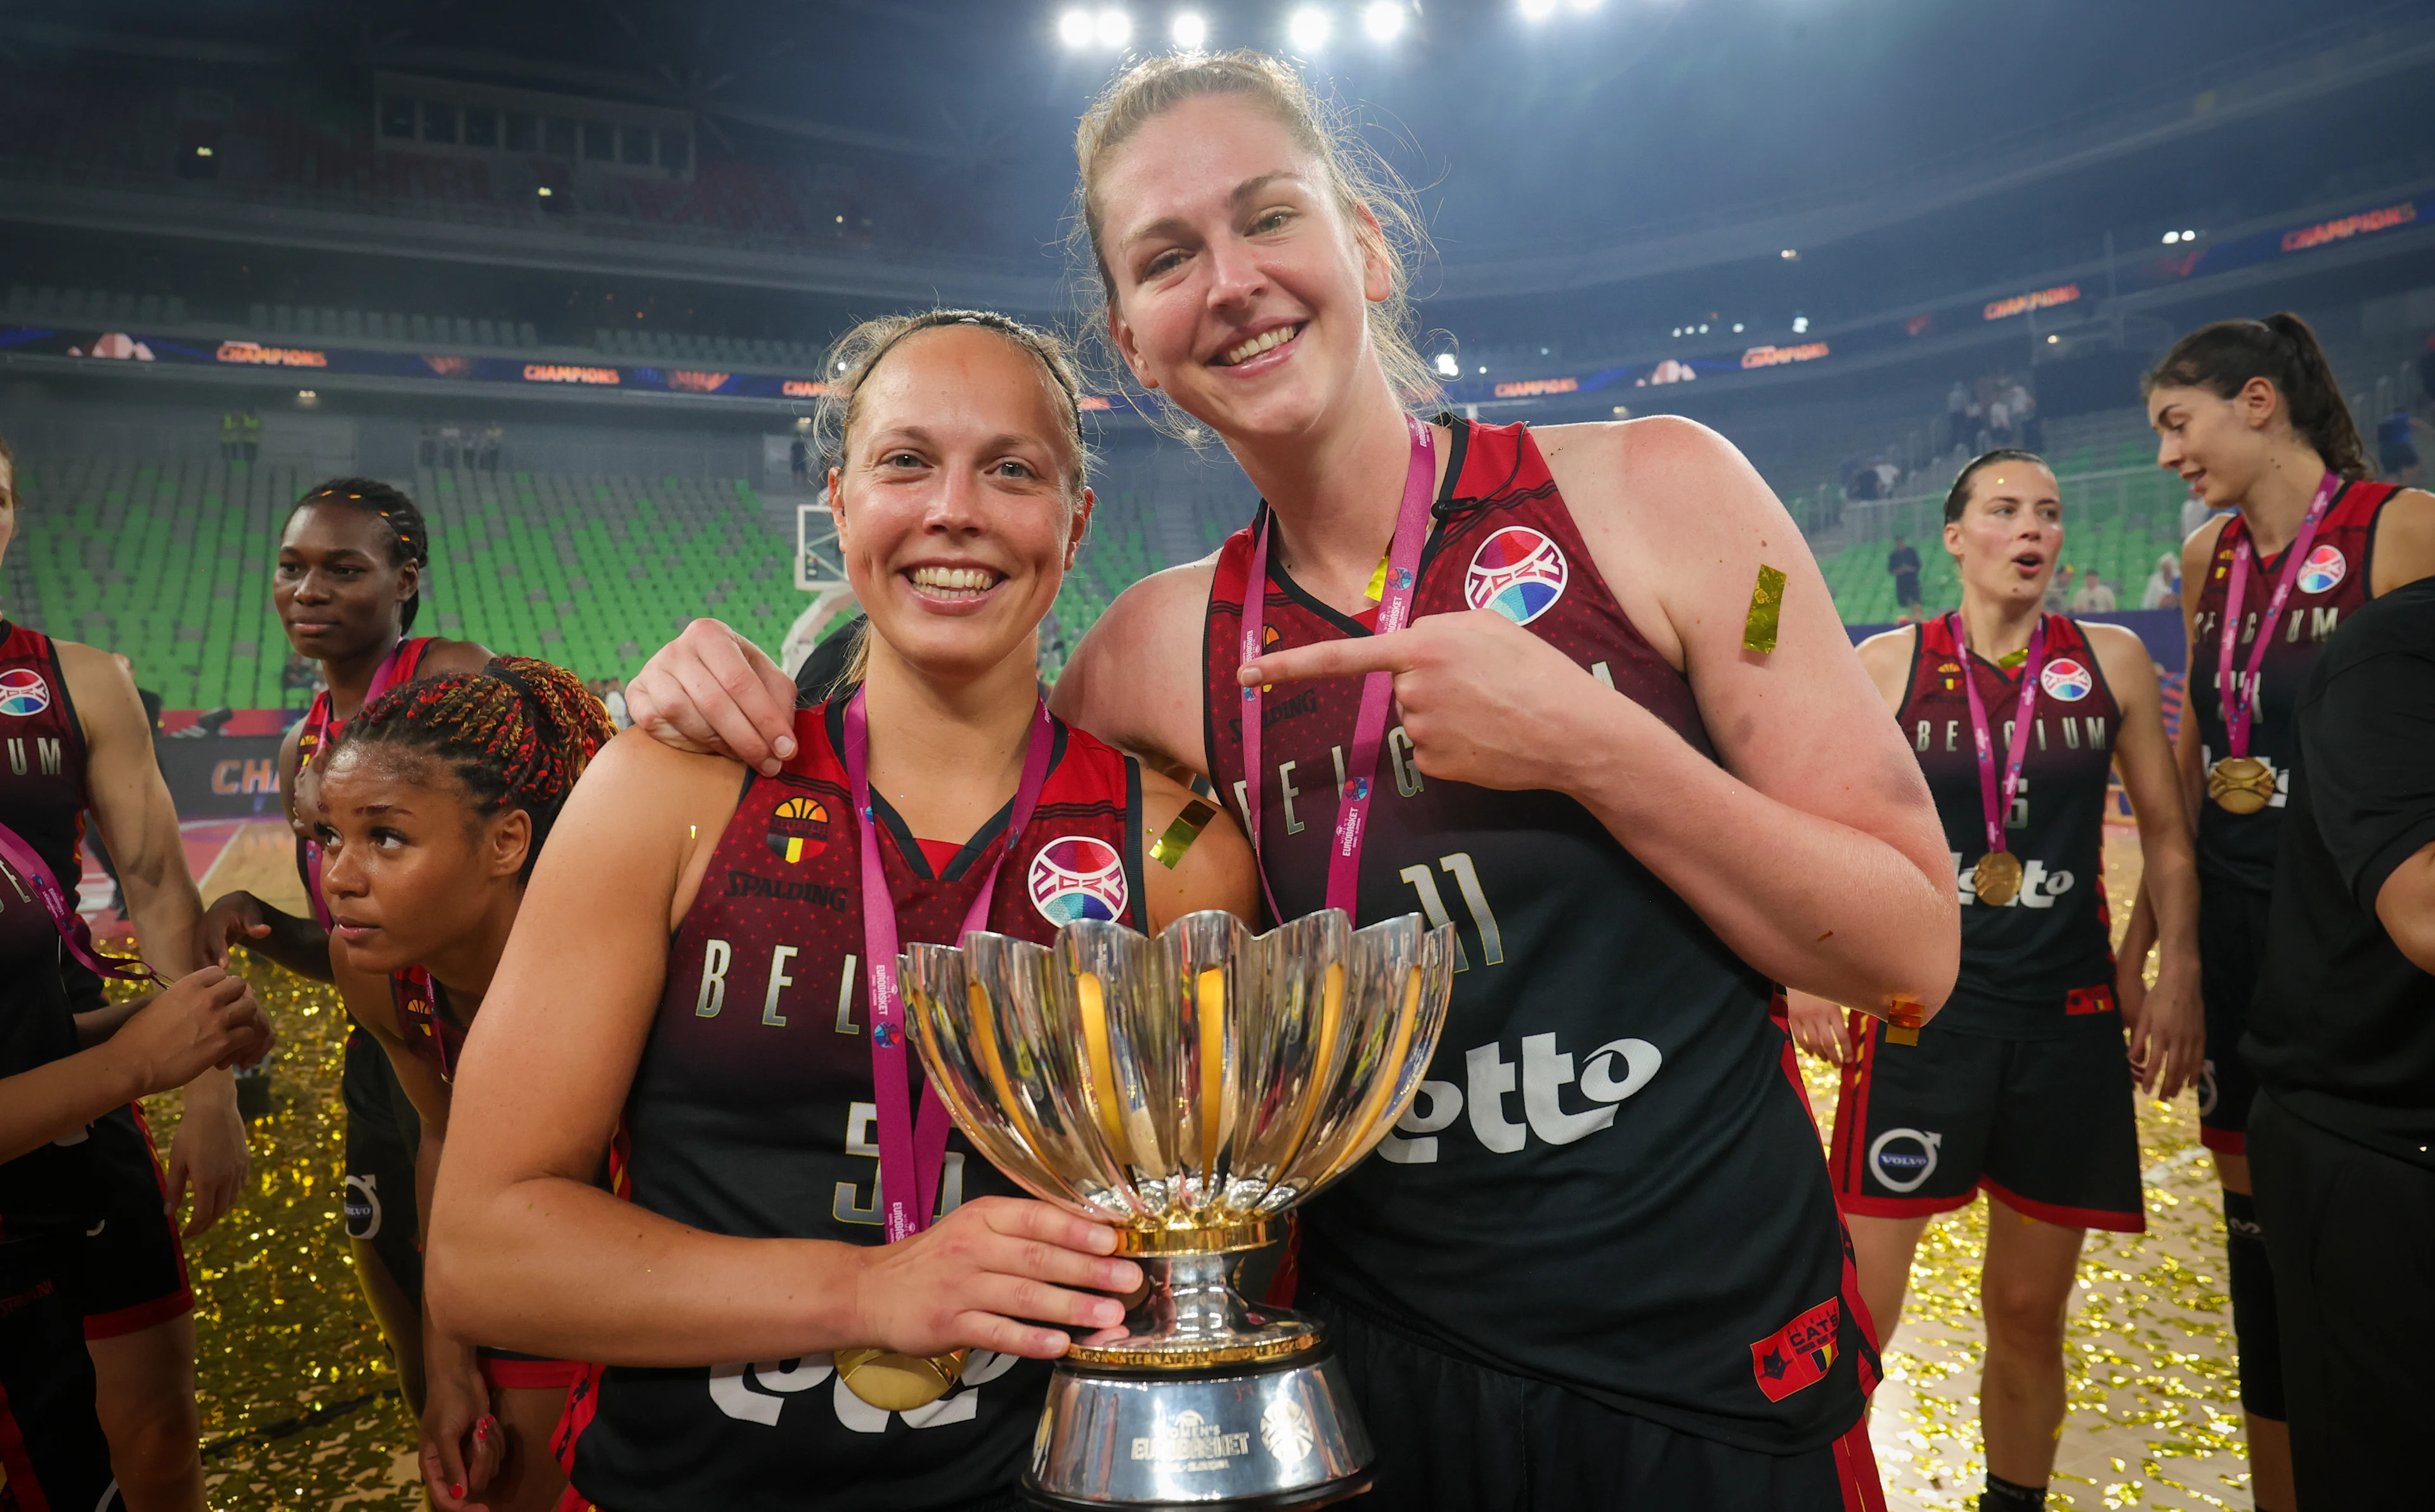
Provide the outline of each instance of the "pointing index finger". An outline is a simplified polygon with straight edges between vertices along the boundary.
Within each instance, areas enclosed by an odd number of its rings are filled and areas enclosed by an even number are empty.
[[[1356,637],[1321,642],[1266,654],[1242,664],[1237,671],[1237,682],[1244,687],[1320,679],[1357,676],[1379,670],[1397,672],[1408,669],[1407,630],[1383,635]]]

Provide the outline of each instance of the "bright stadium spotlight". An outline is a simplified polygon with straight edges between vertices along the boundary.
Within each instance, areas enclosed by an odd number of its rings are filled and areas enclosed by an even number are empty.
[[[2185,243],[2195,241],[2197,233],[2194,230],[2184,230],[2181,234],[2182,239]]]
[[[1058,26],[1059,38],[1067,47],[1080,47],[1088,45],[1094,38],[1096,27],[1093,17],[1087,11],[1069,9],[1060,16]]]
[[[1441,352],[1434,358],[1434,369],[1440,375],[1450,378],[1459,377],[1460,373],[1460,366],[1458,358],[1450,352]]]
[[[1808,318],[1805,316],[1795,316],[1792,324],[1792,329],[1795,334],[1805,334],[1808,329]]]
[[[1314,51],[1325,45],[1332,33],[1333,26],[1332,19],[1326,11],[1314,8],[1304,8],[1293,12],[1288,22],[1288,37],[1292,45],[1302,51]]]
[[[1799,254],[1796,249],[1785,249],[1780,251],[1780,258],[1788,261],[1798,260]]]
[[[1519,10],[1526,19],[1536,21],[1545,19],[1553,14],[1557,7],[1557,0],[1519,0]]]
[[[1363,30],[1373,40],[1384,42],[1392,40],[1404,29],[1407,12],[1404,6],[1392,0],[1375,0],[1362,10]]]
[[[1111,9],[1100,11],[1095,23],[1095,38],[1101,45],[1109,47],[1123,47],[1130,39],[1131,24],[1129,14],[1119,9]]]
[[[1170,26],[1171,40],[1176,48],[1186,51],[1195,51],[1203,47],[1207,43],[1208,27],[1205,18],[1196,12],[1183,11],[1173,17]]]

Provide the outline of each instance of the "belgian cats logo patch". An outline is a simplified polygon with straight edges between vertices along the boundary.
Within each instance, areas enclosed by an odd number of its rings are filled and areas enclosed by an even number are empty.
[[[1569,564],[1555,541],[1535,529],[1516,525],[1498,530],[1477,548],[1466,574],[1465,597],[1471,609],[1491,609],[1516,624],[1525,626],[1543,614],[1562,597],[1569,577]]]
[[[1769,1400],[1776,1402],[1824,1379],[1836,1357],[1841,1314],[1839,1299],[1831,1298],[1804,1313],[1775,1333],[1750,1346],[1754,1382]]]
[[[1059,926],[1085,919],[1113,920],[1124,916],[1129,898],[1122,859],[1114,846],[1094,836],[1069,835],[1051,840],[1036,853],[1028,870],[1028,893],[1035,907],[1049,923]]]
[[[829,837],[829,814],[823,805],[812,798],[799,796],[783,800],[773,811],[766,836],[767,847],[783,861],[790,865],[820,855],[825,850]]]

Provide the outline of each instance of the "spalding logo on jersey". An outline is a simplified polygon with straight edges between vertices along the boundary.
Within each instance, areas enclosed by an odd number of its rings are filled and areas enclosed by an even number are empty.
[[[2040,676],[2041,685],[2046,694],[2060,701],[2076,702],[2089,696],[2094,687],[2094,679],[2086,667],[2069,657],[2058,657],[2045,665]]]
[[[51,695],[46,683],[33,669],[19,667],[0,674],[0,715],[27,716],[43,712],[50,706]]]
[[[1036,853],[1028,873],[1029,895],[1036,908],[1051,924],[1060,926],[1083,919],[1113,920],[1123,917],[1129,893],[1121,857],[1113,845],[1092,836],[1068,835],[1052,841]]]
[[[766,836],[768,848],[789,865],[821,854],[828,841],[829,816],[825,807],[814,799],[799,796],[783,800],[773,811]]]
[[[1568,564],[1561,549],[1546,535],[1525,526],[1509,526],[1487,539],[1475,554],[1466,576],[1465,599],[1472,609],[1493,609],[1515,624],[1527,625],[1551,608],[1563,594],[1568,578]]]
[[[2330,591],[2343,581],[2347,572],[2346,558],[2337,545],[2325,543],[2315,547],[2305,560],[2297,580],[2300,591],[2311,594],[2320,594]]]

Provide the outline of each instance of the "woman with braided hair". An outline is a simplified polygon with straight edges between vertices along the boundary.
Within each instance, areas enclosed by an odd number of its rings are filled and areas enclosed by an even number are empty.
[[[480,671],[491,652],[473,643],[410,635],[430,565],[430,534],[415,501],[389,484],[362,476],[327,479],[302,497],[287,518],[274,569],[272,600],[293,649],[315,663],[326,685],[282,746],[279,768],[283,803],[297,836],[297,865],[310,907],[296,918],[241,889],[217,898],[205,914],[201,945],[216,965],[239,943],[314,981],[331,980],[330,948],[317,858],[297,793],[314,758],[358,711],[390,688],[443,673]],[[356,1031],[346,1043],[341,1084],[345,1108],[345,1221],[355,1275],[397,1364],[401,1388],[419,1411],[423,1392],[420,1342],[421,1252],[412,1202],[416,1116],[376,1044]]]
[[[476,673],[451,673],[393,689],[365,709],[333,741],[309,793],[331,929],[329,965],[351,1014],[386,1054],[421,1120],[415,1166],[418,1218],[423,1217],[446,1140],[456,1057],[490,983],[539,852],[573,784],[593,754],[615,734],[603,706],[570,672],[532,659],[506,657]],[[511,1512],[553,1507],[565,1483],[546,1446],[581,1366],[474,1349],[425,1325],[422,1463],[434,1503],[448,1512],[472,1504]]]

